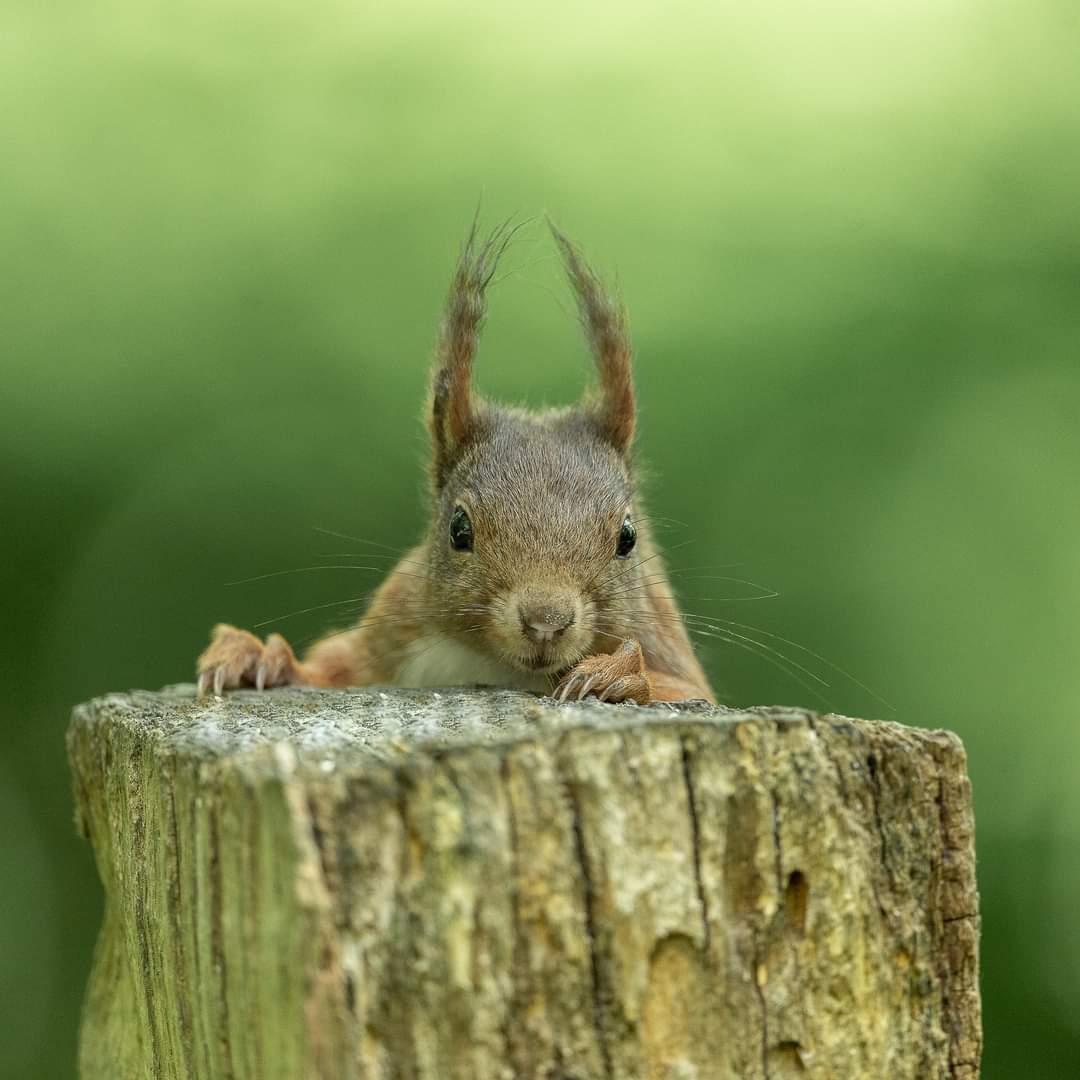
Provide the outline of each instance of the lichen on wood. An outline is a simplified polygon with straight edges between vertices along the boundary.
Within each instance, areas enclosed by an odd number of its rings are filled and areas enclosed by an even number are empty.
[[[76,709],[68,739],[80,826],[92,843],[105,891],[105,916],[86,999],[79,1057],[83,1080],[174,1078],[417,1080],[705,1080],[798,1077],[975,1078],[979,1069],[978,922],[970,793],[962,747],[954,735],[785,709],[733,711],[705,706],[564,706],[509,690],[288,690],[196,701],[190,686],[164,692],[109,695]]]

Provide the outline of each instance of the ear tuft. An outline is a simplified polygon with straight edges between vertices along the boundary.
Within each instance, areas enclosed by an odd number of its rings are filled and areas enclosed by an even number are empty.
[[[549,227],[560,250],[569,281],[574,291],[582,324],[591,348],[599,375],[600,387],[599,401],[591,408],[601,435],[621,453],[627,453],[633,441],[636,413],[632,373],[632,351],[626,312],[621,302],[605,290],[599,278],[573,243],[549,220]]]
[[[486,314],[486,291],[492,280],[499,261],[521,224],[514,225],[510,219],[498,225],[483,239],[478,238],[478,219],[474,218],[453,278],[446,303],[433,363],[429,398],[428,421],[433,443],[432,475],[436,488],[441,488],[463,449],[475,434],[478,410],[471,391],[472,368],[480,330]]]

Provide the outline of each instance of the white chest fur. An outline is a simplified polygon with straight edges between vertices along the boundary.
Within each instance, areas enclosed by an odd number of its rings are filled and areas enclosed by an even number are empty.
[[[442,687],[474,684],[530,690],[543,693],[551,693],[555,679],[546,675],[531,675],[511,667],[468,647],[463,643],[443,635],[433,635],[418,640],[411,645],[396,675],[395,685],[412,687]]]

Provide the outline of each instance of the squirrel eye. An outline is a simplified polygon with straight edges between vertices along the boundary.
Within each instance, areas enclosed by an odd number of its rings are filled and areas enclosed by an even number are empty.
[[[634,547],[636,542],[636,530],[628,515],[624,520],[620,531],[615,554],[615,558],[626,558],[630,553]]]
[[[454,549],[460,551],[471,551],[473,547],[473,533],[471,521],[467,513],[463,507],[457,505],[451,518],[449,530],[451,544]]]

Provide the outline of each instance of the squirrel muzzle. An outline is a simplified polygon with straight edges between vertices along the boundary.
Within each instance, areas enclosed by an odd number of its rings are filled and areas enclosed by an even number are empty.
[[[517,589],[507,597],[498,629],[504,652],[513,657],[524,668],[535,671],[559,668],[578,658],[582,651],[582,602],[579,594],[567,588],[530,584]]]

